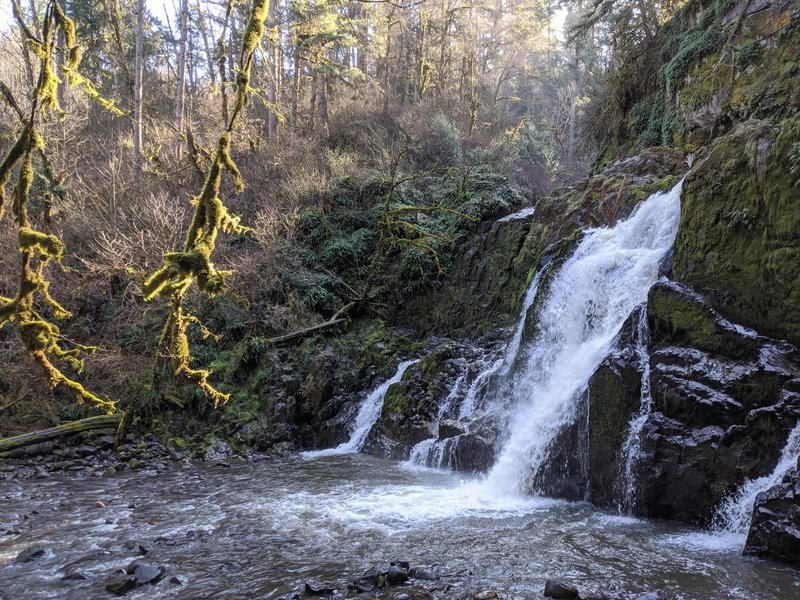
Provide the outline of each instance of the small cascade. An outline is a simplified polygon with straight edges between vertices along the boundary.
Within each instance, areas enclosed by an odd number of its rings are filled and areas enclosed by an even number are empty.
[[[492,362],[487,368],[483,369],[471,384],[459,410],[458,419],[468,418],[478,407],[478,400],[480,395],[495,377],[503,377],[509,375],[517,358],[521,344],[528,312],[534,303],[542,277],[548,265],[547,264],[536,272],[524,298],[523,305],[512,339],[500,358]]]
[[[479,396],[487,387],[493,377],[508,375],[511,371],[521,345],[527,315],[534,302],[542,276],[546,269],[546,266],[536,272],[526,293],[520,315],[511,340],[501,357],[491,362],[489,366],[483,369],[470,385],[460,405],[456,416],[458,420],[469,418],[478,407]],[[442,468],[451,440],[438,440],[438,429],[440,422],[452,412],[461,396],[461,391],[466,381],[467,372],[456,379],[447,397],[441,404],[435,424],[435,437],[423,440],[411,449],[408,464]]]
[[[650,338],[646,307],[642,307],[637,324],[636,337],[636,352],[642,369],[640,399],[640,409],[636,416],[631,420],[628,435],[622,447],[622,454],[623,462],[621,478],[622,497],[618,507],[621,514],[631,514],[636,504],[636,481],[634,470],[641,455],[641,441],[643,428],[653,409],[653,400],[651,391],[650,372],[650,358],[648,348]]]
[[[786,475],[796,468],[800,454],[800,423],[798,423],[789,435],[778,462],[773,471],[768,475],[755,479],[745,481],[735,493],[723,501],[717,509],[712,522],[712,530],[722,533],[746,535],[749,530],[756,498],[759,494],[780,483]]]
[[[536,478],[546,465],[554,440],[565,427],[576,422],[580,406],[580,399],[590,377],[608,351],[610,344],[633,309],[646,300],[648,291],[657,278],[659,261],[673,244],[679,224],[681,182],[668,192],[655,194],[642,203],[631,217],[611,228],[589,230],[573,255],[554,277],[547,297],[541,304],[538,315],[539,331],[527,349],[522,366],[510,389],[509,434],[497,460],[484,483],[497,494],[518,495],[537,490]]]
[[[383,406],[385,395],[391,385],[399,382],[408,368],[417,363],[418,359],[401,362],[395,374],[388,380],[381,384],[372,391],[362,403],[356,416],[352,429],[351,435],[349,440],[340,444],[334,448],[303,453],[305,457],[312,457],[357,452],[361,450],[371,429],[379,419]]]

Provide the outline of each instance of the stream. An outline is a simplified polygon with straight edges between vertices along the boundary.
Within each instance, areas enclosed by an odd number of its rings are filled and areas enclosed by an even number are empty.
[[[48,598],[80,599],[109,597],[104,587],[114,572],[140,556],[139,544],[149,549],[146,560],[166,567],[166,576],[155,586],[148,585],[128,593],[125,598],[276,598],[309,584],[343,588],[374,564],[402,559],[440,575],[440,581],[423,583],[452,589],[432,593],[435,598],[454,598],[465,592],[492,588],[504,598],[539,598],[547,577],[568,581],[583,591],[642,592],[661,590],[662,598],[694,600],[781,600],[800,597],[800,581],[794,568],[741,556],[742,536],[703,532],[680,524],[619,517],[586,504],[539,498],[493,494],[486,481],[468,480],[455,474],[357,454],[342,454],[237,464],[230,468],[187,463],[163,475],[143,472],[88,479],[55,477],[6,483],[0,489],[0,597],[7,599]],[[48,552],[34,562],[14,563],[17,554],[32,543],[41,543]],[[62,580],[65,572],[77,569],[88,577],[84,580]],[[108,506],[95,508],[97,500]]]

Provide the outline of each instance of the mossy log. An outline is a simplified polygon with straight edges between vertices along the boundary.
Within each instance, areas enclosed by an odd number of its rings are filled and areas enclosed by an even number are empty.
[[[306,328],[281,336],[270,338],[264,341],[268,344],[273,345],[278,345],[298,340],[306,336],[319,331],[347,322],[349,320],[345,318],[334,318],[323,323]]]
[[[71,422],[47,429],[6,438],[0,438],[0,453],[9,451],[34,444],[52,440],[64,436],[74,435],[82,432],[91,430],[117,428],[121,417],[119,413],[111,415],[101,415]]]

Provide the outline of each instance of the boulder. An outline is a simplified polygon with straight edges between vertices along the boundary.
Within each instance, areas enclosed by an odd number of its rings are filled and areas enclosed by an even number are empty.
[[[759,494],[756,499],[753,516],[744,551],[745,554],[776,560],[800,566],[800,468],[785,477],[783,482]]]

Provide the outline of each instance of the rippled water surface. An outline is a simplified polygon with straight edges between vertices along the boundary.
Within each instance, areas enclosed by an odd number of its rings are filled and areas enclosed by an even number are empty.
[[[142,542],[151,547],[147,560],[166,566],[168,575],[156,586],[146,586],[128,594],[126,598],[271,598],[290,592],[306,582],[342,586],[376,562],[401,559],[430,568],[454,588],[440,597],[453,597],[459,592],[489,587],[508,597],[540,594],[547,576],[568,580],[583,590],[602,589],[641,592],[658,589],[673,599],[800,599],[798,570],[740,556],[741,537],[718,537],[674,524],[616,517],[586,505],[544,499],[497,497],[482,483],[465,481],[450,473],[414,469],[361,455],[342,455],[237,465],[231,468],[192,466],[156,477],[143,473],[83,480],[53,478],[0,484],[0,590],[3,598],[105,598],[104,585],[114,572],[138,556],[125,542]],[[38,542],[45,546],[48,554],[34,562],[18,565],[13,558],[28,545]],[[73,567],[89,575],[85,581],[65,581],[60,578]],[[185,585],[169,583],[171,575],[181,575]],[[108,507],[94,508],[98,499]]]

